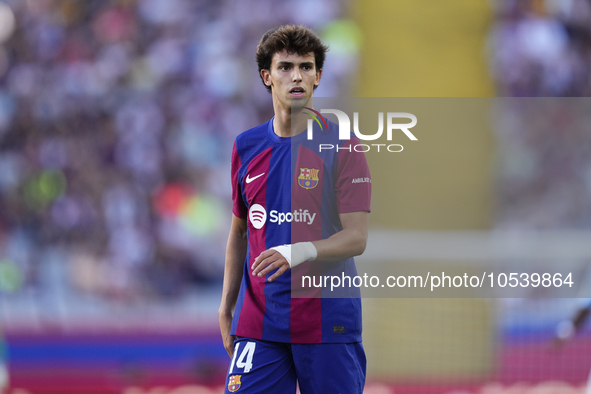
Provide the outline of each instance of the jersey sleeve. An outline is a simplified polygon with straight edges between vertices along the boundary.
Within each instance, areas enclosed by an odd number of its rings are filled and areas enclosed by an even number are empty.
[[[357,137],[353,137],[347,140],[339,150],[337,161],[337,178],[335,188],[335,192],[337,203],[337,208],[339,213],[346,213],[362,211],[370,212],[371,192],[371,177],[368,165],[364,153],[355,151],[352,147],[360,142]]]
[[[242,193],[241,186],[239,179],[239,170],[241,166],[241,160],[236,147],[236,141],[233,147],[231,163],[231,171],[232,193],[233,206],[232,211],[235,216],[241,218],[246,218],[247,214],[247,210],[246,206],[242,197]]]

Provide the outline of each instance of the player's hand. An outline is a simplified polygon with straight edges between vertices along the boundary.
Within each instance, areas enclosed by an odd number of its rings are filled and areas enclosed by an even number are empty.
[[[232,315],[228,313],[224,313],[218,312],[220,328],[221,333],[224,347],[231,359],[233,355],[234,346],[233,343],[237,336],[231,335]]]
[[[271,282],[288,270],[290,266],[288,262],[283,255],[276,250],[272,249],[268,249],[260,254],[255,260],[251,267],[253,276],[263,277],[273,270],[277,269],[277,272],[268,278],[268,282]]]

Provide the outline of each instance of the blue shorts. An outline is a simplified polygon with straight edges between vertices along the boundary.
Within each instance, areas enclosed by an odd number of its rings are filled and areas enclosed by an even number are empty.
[[[225,393],[266,394],[296,394],[296,380],[302,394],[329,394],[333,393],[348,394],[362,394],[365,383],[366,369],[366,357],[361,343],[294,344],[265,341],[239,337],[234,341],[234,353],[227,375]]]

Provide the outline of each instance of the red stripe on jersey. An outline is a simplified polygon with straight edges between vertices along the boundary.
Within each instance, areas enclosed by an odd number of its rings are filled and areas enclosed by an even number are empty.
[[[292,221],[292,243],[307,241],[313,241],[322,239],[322,223],[320,211],[316,211],[322,208],[322,193],[324,173],[324,161],[310,149],[300,145],[296,162],[294,181],[292,187],[292,211],[298,214],[300,221]],[[298,288],[298,297],[304,296],[309,298],[292,298],[290,311],[291,325],[291,343],[322,343],[322,313],[320,293],[320,289],[314,287],[304,289]],[[317,276],[321,274],[321,263],[315,261],[301,264],[292,270],[292,284],[300,284],[303,275]]]
[[[355,151],[352,147],[360,143],[358,137],[353,137],[349,140],[345,141],[340,149],[337,160],[337,180],[335,186],[335,196],[337,203],[337,208],[339,213],[346,213],[362,211],[370,211],[371,191],[371,177],[368,165],[364,153]]]
[[[267,178],[272,150],[271,146],[252,159],[249,164],[247,172],[241,183],[250,206],[247,221],[249,234],[248,239],[250,251],[247,270],[251,284],[246,291],[235,335],[258,339],[262,339],[263,325],[263,318],[266,312],[265,285],[266,278],[252,275],[251,267],[254,261],[266,248],[266,218]],[[260,209],[256,214],[254,211],[255,205],[259,205],[264,209],[265,215]],[[254,227],[262,221],[262,226]]]

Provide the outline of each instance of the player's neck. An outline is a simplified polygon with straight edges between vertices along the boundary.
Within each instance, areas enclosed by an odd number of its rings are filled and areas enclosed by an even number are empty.
[[[273,121],[273,127],[274,133],[280,137],[292,137],[306,131],[306,119],[301,116],[296,116],[299,114],[292,114],[291,108],[284,108],[274,100],[274,109],[275,117]]]

